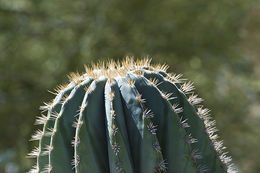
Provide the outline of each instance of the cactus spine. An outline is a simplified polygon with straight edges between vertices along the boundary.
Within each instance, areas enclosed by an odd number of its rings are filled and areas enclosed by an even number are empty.
[[[87,172],[100,173],[116,173],[120,172],[131,173],[157,173],[161,172],[178,173],[220,173],[225,172],[232,173],[236,172],[231,161],[224,151],[225,147],[216,134],[215,122],[209,115],[209,110],[200,105],[203,100],[194,94],[192,83],[183,81],[180,75],[166,73],[168,65],[151,65],[149,59],[135,61],[130,57],[121,62],[95,65],[91,68],[86,67],[86,73],[81,75],[75,72],[69,76],[70,83],[65,86],[59,86],[55,91],[56,96],[53,101],[42,106],[41,110],[48,113],[37,118],[36,124],[43,124],[43,130],[39,130],[32,136],[32,140],[39,140],[39,145],[27,156],[37,158],[37,163],[29,172],[34,173],[74,173],[83,173]]]

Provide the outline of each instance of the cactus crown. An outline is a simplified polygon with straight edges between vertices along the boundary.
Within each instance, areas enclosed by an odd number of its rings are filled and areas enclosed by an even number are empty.
[[[62,172],[70,173],[74,172],[79,173],[89,172],[98,173],[116,172],[137,173],[155,173],[159,172],[180,173],[202,173],[206,172],[215,173],[227,172],[231,173],[236,172],[231,161],[224,150],[223,142],[218,140],[216,133],[215,121],[210,118],[209,111],[200,104],[203,100],[193,93],[194,88],[191,82],[187,82],[178,75],[166,72],[168,65],[150,65],[151,59],[135,60],[131,58],[127,58],[121,62],[100,63],[89,68],[85,66],[86,74],[73,73],[69,75],[70,83],[66,85],[60,85],[55,90],[55,99],[39,108],[48,114],[37,117],[35,125],[43,125],[43,129],[36,131],[31,140],[38,140],[40,145],[27,155],[37,159],[37,164],[29,171],[32,173],[37,172],[58,173]]]

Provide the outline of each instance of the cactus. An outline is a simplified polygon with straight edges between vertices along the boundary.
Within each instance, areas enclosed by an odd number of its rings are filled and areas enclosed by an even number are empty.
[[[215,121],[210,118],[209,111],[200,104],[203,100],[193,93],[194,88],[191,82],[186,82],[178,75],[166,72],[168,65],[151,65],[151,59],[146,59],[134,61],[132,57],[120,62],[101,63],[90,68],[85,66],[86,74],[73,73],[69,76],[70,84],[58,86],[54,93],[56,96],[54,100],[39,108],[44,112],[48,113],[36,119],[36,124],[43,125],[43,130],[36,131],[31,140],[38,140],[40,145],[27,155],[36,158],[37,164],[28,172],[35,173],[83,173],[87,172],[96,173],[162,173],[166,172],[171,173],[220,173],[225,172],[232,173],[236,172],[230,158],[224,150],[223,142],[218,140],[215,125]]]

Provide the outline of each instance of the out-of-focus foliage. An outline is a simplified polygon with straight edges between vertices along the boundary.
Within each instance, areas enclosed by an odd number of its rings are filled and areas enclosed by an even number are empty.
[[[194,81],[197,90],[201,97],[205,98],[205,104],[210,108],[220,130],[220,134],[234,159],[241,172],[258,173],[260,169],[259,157],[260,129],[260,19],[260,4],[258,0],[217,0],[213,1],[203,0],[164,0],[160,1],[152,0],[134,0],[130,1],[112,0],[108,1],[90,0],[67,1],[63,0],[0,0],[0,140],[0,172],[23,172],[31,166],[31,161],[24,158],[26,154],[32,147],[32,143],[27,142],[34,128],[32,126],[36,115],[40,114],[38,107],[44,102],[54,97],[46,91],[65,81],[65,77],[68,72],[84,70],[82,64],[88,64],[101,58],[112,58],[117,59],[122,58],[126,55],[133,55],[137,57],[149,56],[153,58],[153,62],[166,62],[171,66],[170,71],[184,73],[185,77]]]

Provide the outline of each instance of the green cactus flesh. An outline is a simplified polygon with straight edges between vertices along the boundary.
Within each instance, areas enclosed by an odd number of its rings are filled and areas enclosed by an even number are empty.
[[[166,72],[167,65],[151,65],[149,59],[137,60],[127,58],[122,62],[96,65],[92,68],[86,67],[86,73],[81,75],[76,73],[70,75],[70,83],[65,86],[59,86],[56,90],[56,97],[51,103],[47,103],[40,108],[48,114],[37,118],[36,124],[43,124],[43,130],[39,130],[32,136],[32,140],[39,140],[39,145],[27,156],[37,158],[37,164],[28,172],[35,173],[120,173],[157,173],[161,172],[176,173],[219,173],[226,172],[230,173],[237,172],[234,168],[230,157],[226,156],[222,142],[217,139],[215,123],[209,115],[209,110],[200,105],[202,99],[194,95],[192,83],[180,79],[180,75],[176,75]]]

